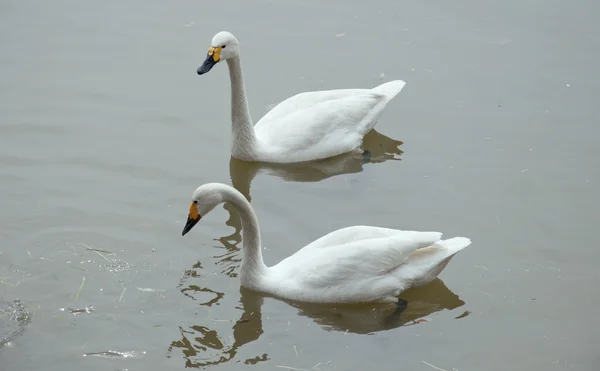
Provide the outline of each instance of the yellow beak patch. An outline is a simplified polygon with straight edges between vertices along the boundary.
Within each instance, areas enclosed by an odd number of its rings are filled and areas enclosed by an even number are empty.
[[[199,219],[199,215],[197,207],[198,206],[194,203],[193,202],[190,206],[189,211],[189,218],[195,220]]]
[[[212,56],[212,58],[215,63],[218,62],[219,62],[222,48],[221,46],[217,47],[210,47],[208,53],[209,56]]]

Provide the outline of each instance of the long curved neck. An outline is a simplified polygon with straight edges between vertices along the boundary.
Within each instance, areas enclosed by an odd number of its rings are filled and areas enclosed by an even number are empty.
[[[248,105],[241,64],[239,57],[227,59],[230,74],[231,86],[232,131],[232,140],[231,149],[234,157],[244,159],[251,159],[254,151],[255,135],[253,124]]]
[[[262,257],[260,233],[258,220],[250,204],[242,194],[233,189],[228,189],[223,192],[223,201],[228,202],[236,208],[240,216],[242,225],[243,245],[243,252],[240,280],[245,287],[256,288],[260,279],[265,273],[267,268]]]

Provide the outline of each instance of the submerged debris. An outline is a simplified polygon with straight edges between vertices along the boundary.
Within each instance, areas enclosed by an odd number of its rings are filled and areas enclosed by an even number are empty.
[[[456,319],[460,319],[465,317],[469,315],[470,313],[471,315],[471,312],[467,310],[468,311],[466,311],[460,315],[454,318]]]
[[[65,308],[60,308],[59,310],[64,312],[68,312],[67,311],[71,314],[75,315],[88,314],[92,313],[95,309],[93,305],[89,305],[79,309]]]
[[[144,351],[130,351],[122,352],[110,350],[107,351],[87,353],[83,354],[84,357],[91,356],[113,359],[120,358],[140,358],[147,353]]]
[[[78,298],[85,282],[85,276],[83,276],[82,281],[76,295],[75,300],[78,300]]]
[[[144,288],[137,287],[137,290],[144,292],[164,292],[167,290],[162,289]]]

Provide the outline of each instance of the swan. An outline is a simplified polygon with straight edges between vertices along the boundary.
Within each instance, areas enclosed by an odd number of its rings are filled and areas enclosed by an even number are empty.
[[[196,71],[200,75],[207,73],[218,63],[224,60],[228,63],[231,86],[231,104],[232,132],[231,153],[234,158],[247,161],[279,163],[289,163],[310,161],[331,157],[352,151],[359,151],[364,135],[371,130],[387,105],[404,87],[405,82],[401,80],[387,82],[372,89],[347,89],[306,92],[295,95],[280,103],[266,114],[254,126],[250,113],[243,78],[238,41],[234,35],[223,30],[214,36],[205,61]]]
[[[396,298],[400,293],[408,289],[422,286],[434,280],[455,254],[470,244],[470,239],[461,236],[441,241],[441,233],[431,232],[405,231],[371,226],[351,226],[334,231],[316,240],[275,265],[268,268],[263,261],[260,232],[257,217],[251,205],[242,194],[233,187],[220,183],[209,183],[199,186],[193,193],[187,220],[182,232],[182,236],[189,232],[201,218],[221,203],[228,202],[236,208],[241,218],[243,242],[240,280],[243,287],[293,301],[320,303],[360,303],[377,302],[402,304],[403,300]]]

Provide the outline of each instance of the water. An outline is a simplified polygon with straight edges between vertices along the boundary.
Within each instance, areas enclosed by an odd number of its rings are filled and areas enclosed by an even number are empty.
[[[0,192],[3,206],[0,210],[0,360],[3,370],[174,370],[204,366],[221,370],[257,369],[360,370],[374,367],[384,370],[594,370],[600,360],[595,349],[600,339],[596,235],[600,160],[596,154],[599,131],[596,103],[599,91],[599,4],[589,1],[387,1],[199,2],[23,0],[0,4]],[[454,258],[435,283],[402,296],[410,303],[403,315],[386,321],[388,313],[367,306],[349,309],[294,304],[239,289],[240,223],[228,206],[218,208],[184,239],[180,234],[192,191],[200,184],[215,181],[233,184],[249,196],[261,222],[267,264],[274,264],[308,242],[336,228],[356,224],[438,231],[471,237],[474,243]],[[201,78],[195,74],[213,35],[224,28],[239,36],[251,109],[256,121],[273,104],[300,91],[373,86],[391,79],[405,79],[407,86],[388,108],[365,144],[373,153],[371,164],[345,157],[301,167],[262,167],[229,159],[229,82],[226,68],[220,65]]]

